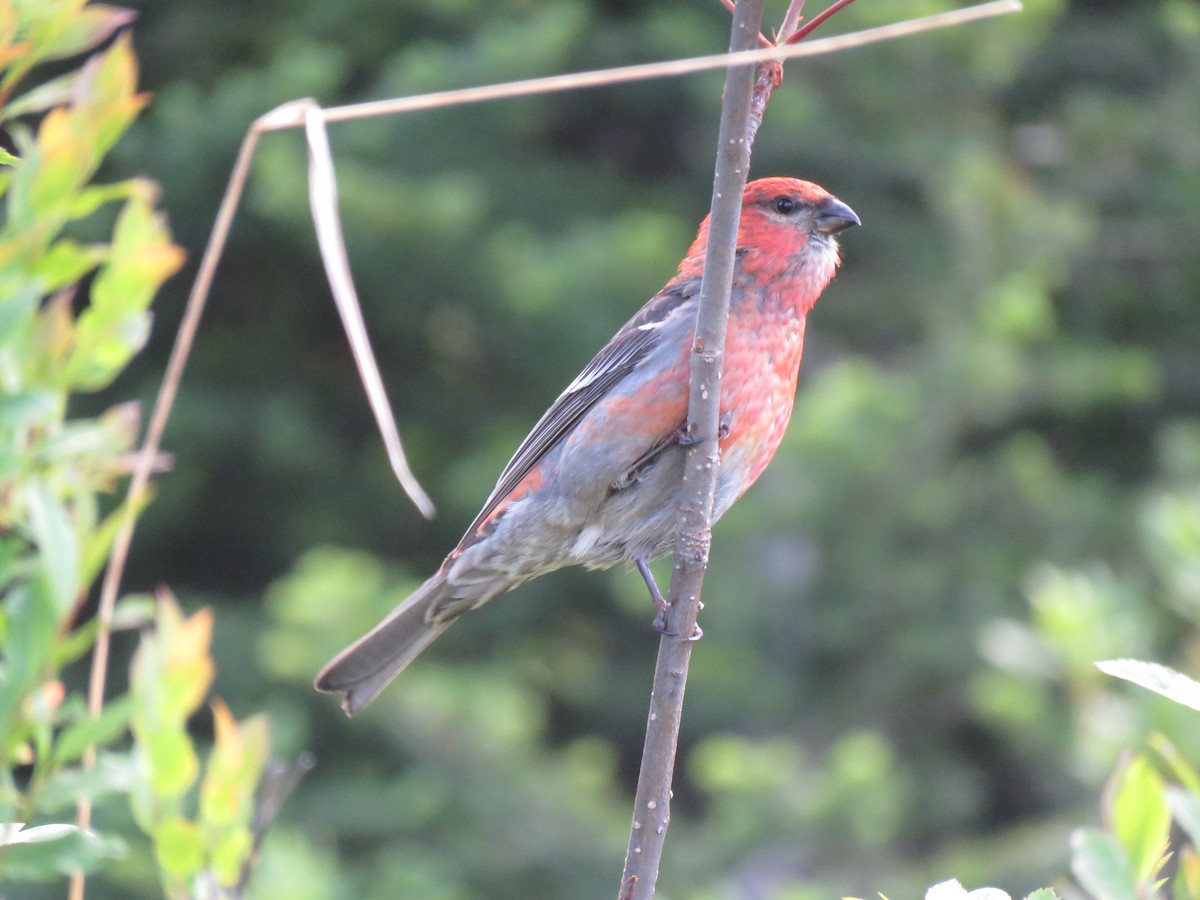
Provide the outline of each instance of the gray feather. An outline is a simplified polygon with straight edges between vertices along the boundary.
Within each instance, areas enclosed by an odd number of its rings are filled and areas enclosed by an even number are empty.
[[[347,715],[353,716],[374,699],[407,665],[452,624],[456,617],[434,622],[429,621],[430,611],[446,600],[449,589],[441,572],[429,579],[375,628],[342,652],[325,666],[317,676],[314,685],[318,691],[343,694],[342,706]]]

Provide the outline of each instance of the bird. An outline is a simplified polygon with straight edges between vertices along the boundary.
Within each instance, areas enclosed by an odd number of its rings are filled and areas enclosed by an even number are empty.
[[[515,451],[483,507],[436,572],[363,637],[332,659],[314,679],[317,691],[342,694],[342,709],[352,717],[373,700],[414,658],[464,614],[538,576],[573,564],[596,570],[631,563],[641,573],[661,616],[665,603],[647,564],[674,551],[678,496],[685,454],[690,362],[709,226],[706,216],[674,277],[618,331],[552,404]],[[853,209],[816,184],[794,178],[769,177],[748,182],[743,191],[720,393],[719,462],[712,516],[714,523],[756,481],[776,453],[790,418],[802,355],[807,315],[841,264],[836,234],[861,223]]]

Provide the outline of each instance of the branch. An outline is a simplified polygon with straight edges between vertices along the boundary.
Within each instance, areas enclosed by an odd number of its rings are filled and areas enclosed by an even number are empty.
[[[757,67],[755,84],[751,104],[750,119],[747,134],[751,146],[761,124],[767,103],[774,89],[781,85],[783,78],[783,58],[761,61]],[[791,0],[778,33],[776,44],[781,47],[793,46],[842,9],[851,4],[855,0],[837,0],[807,23],[800,27],[804,0]]]
[[[719,459],[718,442],[720,382],[743,188],[746,182],[750,157],[747,132],[755,70],[751,65],[728,69],[718,141],[709,233],[692,355],[687,432],[700,439],[687,447],[680,496],[680,515],[665,632],[660,642],[630,836],[619,896],[623,900],[645,900],[654,894],[670,812],[671,788],[686,680],[710,543],[710,525]],[[752,47],[758,39],[764,0],[739,0],[734,13],[730,51]]]

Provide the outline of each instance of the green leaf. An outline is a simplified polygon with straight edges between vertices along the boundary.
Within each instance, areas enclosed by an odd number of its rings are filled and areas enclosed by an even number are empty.
[[[57,416],[61,402],[58,394],[51,391],[30,390],[25,392],[0,396],[0,429],[15,431],[32,427],[43,421]]]
[[[140,768],[130,753],[100,752],[97,757],[95,766],[89,770],[79,767],[69,766],[53,772],[39,791],[38,798],[39,807],[44,811],[73,809],[80,798],[98,799],[115,794],[129,794],[141,780]]]
[[[0,121],[9,120],[31,113],[41,113],[53,107],[64,105],[69,101],[79,74],[78,70],[73,70],[42,83],[11,101],[0,110]]]
[[[158,864],[163,871],[172,877],[184,881],[190,880],[200,869],[203,863],[203,853],[200,833],[195,823],[181,817],[173,817],[159,824],[152,836],[155,846],[155,853]]]
[[[70,385],[80,391],[95,391],[107,386],[123,370],[130,360],[144,345],[150,333],[151,317],[149,313],[139,311],[128,314],[105,314],[90,306],[81,315],[77,323],[76,347],[67,364],[66,376]]]
[[[89,131],[89,147],[97,163],[125,131],[149,98],[135,93],[138,74],[136,60],[129,35],[124,33],[114,41],[108,50],[89,59],[84,68],[81,81],[87,89],[75,92],[73,109]]]
[[[16,156],[4,148],[0,148],[0,164],[9,165],[14,165],[20,163],[20,158]]]
[[[80,759],[89,746],[105,747],[126,733],[132,710],[132,699],[127,695],[107,703],[98,717],[88,717],[68,727],[55,742],[54,763],[58,766]]]
[[[74,126],[73,118],[66,107],[56,107],[46,114],[38,127],[37,153],[27,153],[23,165],[16,169],[17,176],[13,183],[13,201],[18,198],[17,188],[28,182],[28,214],[41,218],[42,236],[46,241],[52,240],[65,218],[70,200],[90,175],[90,171],[99,161],[96,152]],[[23,229],[32,228],[34,220],[17,219],[15,215],[12,224]]]
[[[139,179],[132,179],[111,184],[90,185],[81,190],[72,203],[70,209],[70,218],[75,219],[86,218],[102,206],[115,201],[126,201],[138,191],[145,191],[149,190],[145,182]]]
[[[176,801],[185,794],[195,781],[199,772],[199,765],[193,744],[180,723],[177,727],[173,724],[147,729],[135,729],[139,747],[147,764],[147,775],[150,789],[159,800]]]
[[[137,13],[128,9],[100,4],[90,4],[86,8],[73,12],[45,43],[35,49],[42,60],[60,59],[78,55],[99,46],[117,30],[133,21]]]
[[[9,342],[27,326],[32,322],[42,295],[40,285],[31,281],[24,281],[17,286],[6,282],[0,289],[0,294],[3,298],[0,302],[0,347]]]
[[[224,827],[249,824],[253,813],[255,792],[269,757],[269,732],[265,716],[255,716],[241,723],[235,721],[224,703],[216,699],[212,704],[214,719],[215,739],[201,788],[200,818],[206,827]]]
[[[84,544],[81,576],[84,583],[89,584],[97,577],[108,559],[110,551],[128,513],[130,498],[127,497],[86,536]],[[148,491],[139,501],[137,508],[139,514],[150,499]]]
[[[116,422],[102,419],[79,419],[70,421],[57,430],[56,434],[43,441],[40,455],[42,463],[55,464],[62,463],[81,466],[89,464],[98,468],[98,461],[107,460],[128,450],[131,435],[118,428]]]
[[[1071,841],[1072,854],[1071,871],[1080,884],[1093,896],[1105,900],[1139,900],[1139,893],[1134,873],[1129,861],[1113,837],[1097,829],[1078,829],[1072,834]]]
[[[82,658],[90,651],[95,642],[99,624],[98,619],[93,618],[82,626],[75,628],[67,634],[62,635],[54,648],[53,657],[53,665],[59,669]]]
[[[1147,744],[1160,758],[1169,778],[1176,780],[1187,790],[1194,794],[1200,794],[1200,776],[1189,762],[1185,759],[1172,742],[1160,733],[1152,733],[1147,740]]]
[[[165,601],[160,601],[160,610],[158,635],[161,649],[160,668],[156,675],[156,687],[161,703],[159,713],[182,723],[201,706],[213,680],[215,665],[210,655],[213,616],[211,608],[203,608],[186,619],[181,618],[177,605],[172,598],[170,614],[164,614]],[[163,622],[171,622],[170,627],[164,627]]]
[[[218,884],[224,887],[232,887],[238,883],[246,863],[253,851],[253,834],[248,827],[243,826],[237,828],[224,830],[209,852],[209,867]]]
[[[1026,896],[1023,900],[1061,900],[1056,892],[1050,888],[1043,888],[1035,891]]]
[[[1168,667],[1157,663],[1128,659],[1118,659],[1095,663],[1097,668],[1112,676],[1122,678],[1190,708],[1200,711],[1200,683]]]
[[[5,845],[3,854],[5,878],[9,881],[47,881],[56,880],[75,871],[89,872],[106,859],[120,858],[125,855],[125,845],[118,838],[82,831],[71,825],[33,827],[17,834],[17,839]]]
[[[10,589],[5,599],[7,622],[4,645],[5,678],[0,679],[0,722],[8,722],[49,661],[58,620],[54,610],[49,591],[41,579],[34,582],[18,585]]]
[[[1176,786],[1168,786],[1167,791],[1167,800],[1172,813],[1175,820],[1187,835],[1192,844],[1200,846],[1200,797],[1192,792]]]
[[[77,282],[104,260],[107,254],[107,247],[100,245],[83,245],[73,240],[64,238],[53,244],[31,269],[31,274],[40,280],[44,291],[50,293]]]
[[[1200,856],[1193,847],[1185,847],[1180,851],[1177,869],[1170,896],[1175,900],[1200,900]]]
[[[1170,811],[1167,804],[1166,786],[1161,777],[1144,755],[1138,754],[1127,761],[1114,775],[1109,791],[1111,798],[1109,810],[1110,827],[1131,863],[1135,878],[1139,882],[1149,882],[1158,871],[1166,851],[1171,821]]]
[[[21,561],[22,555],[28,551],[28,545],[24,538],[18,535],[0,535],[0,592],[7,590],[10,585],[23,576]],[[3,607],[0,607],[0,642],[8,625],[3,612]]]
[[[98,273],[92,288],[91,297],[94,308],[110,316],[127,316],[146,308],[160,284],[178,269],[184,258],[182,250],[171,242],[165,219],[153,209],[153,192],[147,182],[137,182],[138,189],[122,209],[115,227],[110,260]]]
[[[43,572],[50,587],[55,610],[58,615],[66,615],[73,607],[79,592],[80,549],[66,509],[45,483],[39,480],[33,480],[25,485],[25,499],[29,513],[30,527],[37,546]]]
[[[139,629],[144,627],[154,620],[154,599],[147,595],[131,595],[118,601],[112,620],[112,631]],[[62,637],[55,649],[54,662],[55,666],[61,668],[83,657],[91,648],[95,641],[99,623],[98,619],[94,618],[82,626],[77,628]]]
[[[64,290],[56,293],[47,301],[43,303],[35,319],[24,351],[26,380],[31,384],[53,387],[61,394],[63,383],[63,366],[76,340],[76,330],[72,307],[73,291]],[[49,432],[48,437],[52,438],[57,432]]]

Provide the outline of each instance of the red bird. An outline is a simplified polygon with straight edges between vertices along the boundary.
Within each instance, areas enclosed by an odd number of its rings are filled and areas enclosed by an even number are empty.
[[[319,691],[344,693],[342,707],[351,716],[363,708],[427,646],[463,614],[537,576],[571,564],[599,570],[622,562],[636,564],[661,610],[663,601],[646,564],[673,551],[684,452],[681,445],[687,414],[690,359],[708,230],[706,218],[674,278],[614,336],[553,404],[514,453],[484,507],[438,570],[374,629],[326,665],[314,683]],[[755,482],[775,453],[790,418],[802,353],[806,316],[840,264],[835,234],[860,222],[849,207],[815,184],[786,177],[754,180],[744,189],[721,386],[720,462],[713,511],[714,522]]]

